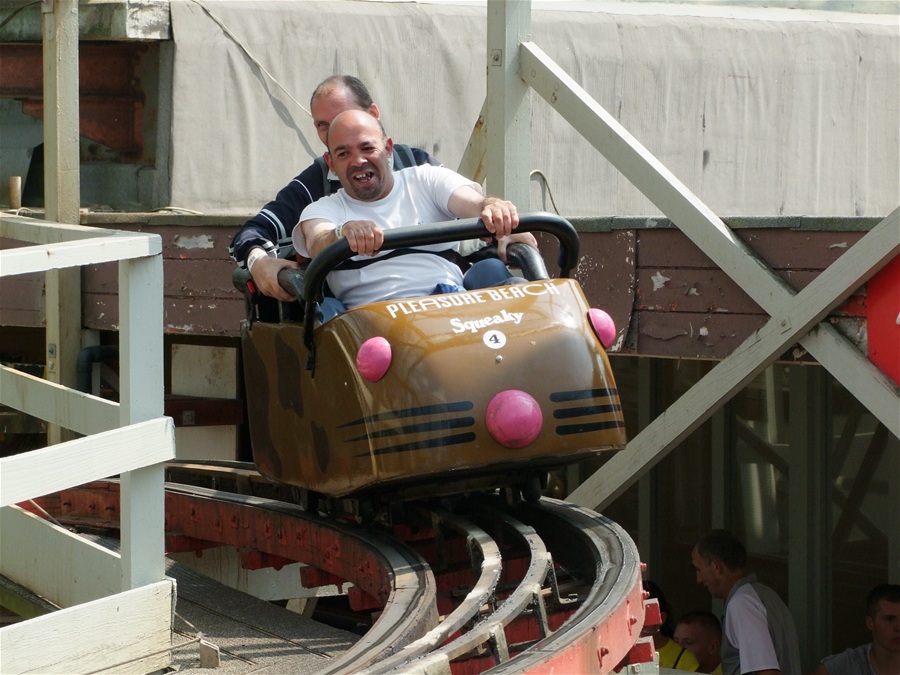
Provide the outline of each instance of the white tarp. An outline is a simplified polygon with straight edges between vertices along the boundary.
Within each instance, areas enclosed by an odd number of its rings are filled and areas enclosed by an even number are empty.
[[[584,2],[534,5],[532,39],[719,215],[790,215],[881,216],[900,204],[900,30],[897,16],[738,8],[676,8],[660,5]],[[388,133],[397,141],[422,147],[454,169],[458,164],[486,94],[486,17],[481,3],[248,0],[174,0],[171,6],[175,50],[171,166],[172,204],[212,213],[252,213],[323,150],[307,113],[310,94],[317,83],[331,74],[352,73],[366,82],[379,106]],[[534,93],[532,166],[545,174],[559,211],[566,216],[655,215],[660,212]],[[526,210],[553,208],[535,181]]]

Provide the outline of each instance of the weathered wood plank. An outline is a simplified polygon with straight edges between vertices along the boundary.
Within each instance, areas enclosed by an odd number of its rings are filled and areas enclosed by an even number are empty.
[[[860,239],[864,232],[828,231],[800,231],[772,228],[734,230],[737,236],[773,269],[802,269],[823,270]],[[685,268],[690,267],[719,269],[716,264],[680,230],[671,228],[637,230],[639,253],[638,262],[641,267]]]
[[[674,313],[764,314],[759,306],[725,273],[714,269],[652,267],[638,269],[637,274],[637,306],[639,310]]]
[[[600,235],[589,235],[581,238],[581,259],[574,276],[582,286],[583,290],[591,305],[604,310],[613,318],[621,344],[625,344],[635,305],[635,277],[636,239],[634,231],[619,231]]]
[[[162,238],[163,246],[162,252],[164,258],[181,260],[196,259],[210,260],[215,259],[231,261],[228,252],[228,247],[234,235],[239,228],[234,226],[200,225],[189,226],[174,224],[135,225],[125,224],[119,228],[124,232],[138,232],[146,234],[157,234]]]
[[[81,265],[157,255],[161,250],[161,243],[158,237],[139,235],[120,235],[52,244],[45,244],[0,251],[0,275],[5,276],[82,266]]]
[[[42,306],[44,286],[43,274],[37,273],[35,274],[27,274],[4,278],[0,288],[0,307],[3,313],[3,322],[7,322],[6,312],[15,310],[33,312],[40,310]]]
[[[0,547],[4,551],[0,561],[0,573],[41,596],[60,607],[69,607],[118,593],[121,589],[121,562],[119,554],[87,540],[16,506],[0,509]],[[21,542],[29,542],[26,547]]]
[[[766,315],[760,306],[676,227],[594,230],[581,233],[581,262],[575,274],[592,305],[605,309],[613,317],[620,335],[619,351],[661,356],[697,356],[697,347],[681,339],[659,342],[637,333],[636,327],[652,330],[652,322],[659,322],[656,333],[670,332],[673,320],[652,314],[647,310],[692,314],[709,312],[724,313],[726,323],[734,321],[734,337],[749,335],[750,325],[742,314]],[[124,230],[159,234],[162,239],[166,334],[237,337],[244,314],[243,300],[230,284],[234,265],[227,253],[227,246],[238,227],[209,224],[184,224],[185,217],[164,225],[154,216],[154,224],[123,224]],[[795,291],[804,289],[817,275],[865,233],[857,231],[811,231],[752,226],[735,232],[775,268],[773,272]],[[101,330],[118,330],[118,280],[116,263],[85,266],[83,273],[83,307],[85,327]],[[0,287],[0,310],[4,324],[42,327],[41,282],[32,288],[34,311],[12,307],[5,289],[8,282],[16,283],[24,277],[13,277]],[[865,317],[865,289],[861,289],[831,315],[837,317]],[[540,236],[541,246],[551,274],[555,266],[555,240]],[[683,328],[697,321],[692,317],[676,323]],[[28,305],[23,294],[16,294],[14,303]],[[642,350],[662,347],[661,353]],[[688,349],[681,355],[677,351],[682,345]]]
[[[246,318],[243,298],[176,298],[166,297],[165,302],[164,332],[168,334],[175,334],[236,337],[240,336],[240,321]],[[85,327],[101,330],[119,330],[119,320],[117,296],[109,295],[85,294],[83,302]]]
[[[0,459],[0,507],[13,504],[69,487],[170,460],[175,457],[174,427],[171,419],[162,417],[17,455]]]
[[[141,658],[171,647],[171,631],[175,597],[174,581],[166,580],[8,626],[0,629],[0,651],[3,655],[3,673],[39,673],[46,674],[108,671],[125,675],[133,673],[140,675],[167,667],[171,660],[169,651],[147,658]],[[142,659],[128,663],[132,659]]]
[[[767,318],[764,314],[746,315],[737,315],[647,312],[639,311],[636,315],[635,348],[638,354],[651,353],[657,356],[679,358],[723,359],[730,354],[755,331],[765,324]]]
[[[689,313],[754,314],[767,315],[726,273],[717,269],[661,268],[640,268],[637,272],[637,309],[677,313],[682,312]],[[806,270],[778,270],[779,274],[796,290],[802,290],[817,277],[820,271]],[[865,296],[862,292],[856,292],[850,299],[833,312],[834,315],[843,316],[866,317]]]
[[[3,404],[28,413],[53,424],[84,434],[95,434],[119,427],[119,404],[67,388],[56,383],[4,366],[0,366],[0,400]]]
[[[864,232],[802,232],[779,230],[754,230],[736,231],[737,235],[767,264],[775,270],[790,269],[798,270],[802,269],[821,270],[827,267],[843,255],[851,247],[863,237]]]
[[[32,328],[43,328],[45,324],[43,309],[39,306],[32,309],[8,309],[0,304],[0,320],[3,326],[8,326]]]
[[[234,262],[225,258],[214,259],[196,258],[163,258],[163,292],[166,297],[236,297],[238,294],[231,281],[232,273],[235,268]],[[85,293],[111,294],[115,296],[118,292],[118,279],[117,264],[102,264],[83,267],[83,285]]]

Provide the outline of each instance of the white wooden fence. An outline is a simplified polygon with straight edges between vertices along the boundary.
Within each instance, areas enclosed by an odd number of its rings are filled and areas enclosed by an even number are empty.
[[[119,261],[120,403],[110,402],[0,365],[0,403],[85,436],[74,440],[0,459],[0,573],[64,609],[0,628],[0,673],[85,673],[89,672],[146,673],[168,666],[175,597],[174,581],[165,578],[163,462],[175,458],[174,424],[163,416],[163,299],[162,244],[159,235],[127,233],[5,215],[0,216],[0,236],[33,245],[0,251],[0,277]],[[16,504],[65,488],[116,475],[121,475],[121,553],[111,552],[19,508]]]

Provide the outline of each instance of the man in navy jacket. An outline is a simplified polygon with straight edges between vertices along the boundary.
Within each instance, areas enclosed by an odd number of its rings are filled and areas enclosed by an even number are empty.
[[[235,234],[228,251],[240,266],[248,270],[258,291],[268,297],[287,302],[295,299],[280,287],[277,281],[278,271],[284,267],[298,267],[291,242],[292,231],[305,207],[321,198],[337,190],[340,186],[336,176],[329,175],[323,157],[318,157],[315,162],[298,175]],[[317,86],[311,97],[310,108],[318,135],[324,146],[331,121],[344,110],[362,110],[380,119],[380,112],[364,84],[353,76],[341,75],[329,77]],[[396,170],[415,165],[440,163],[423,150],[399,145],[395,146],[393,166]]]

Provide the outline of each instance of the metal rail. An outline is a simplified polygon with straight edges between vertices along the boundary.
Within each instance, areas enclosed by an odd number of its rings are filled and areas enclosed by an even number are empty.
[[[305,511],[297,505],[258,497],[168,483],[166,487],[166,535],[194,544],[198,549],[209,545],[249,546],[279,561],[289,560],[306,563],[352,583],[383,604],[383,609],[377,622],[355,645],[327,668],[323,673],[356,671],[390,655],[396,645],[404,645],[420,636],[437,623],[434,577],[428,564],[416,553],[402,543],[373,530],[352,527]],[[118,484],[112,482],[99,482],[74,488],[37,500],[44,509],[61,521],[82,524],[99,523],[104,527],[115,527],[119,496]]]
[[[441,648],[433,651],[422,663],[408,664],[403,668],[404,672],[432,672],[434,663],[448,662],[470,653],[485,642],[489,644],[495,660],[499,663],[507,662],[510,657],[504,629],[528,607],[539,602],[542,607],[541,589],[553,562],[543,542],[533,529],[512,518],[507,514],[486,505],[476,517],[496,520],[504,530],[518,539],[528,549],[530,558],[528,568],[515,590],[490,615],[483,619],[468,632]]]
[[[516,513],[539,531],[560,561],[569,566],[582,566],[581,574],[591,575],[590,565],[594,566],[591,590],[575,614],[555,632],[505,664],[493,669],[491,673],[571,671],[573,665],[597,667],[577,672],[608,672],[627,656],[638,639],[644,622],[641,567],[636,548],[622,528],[612,521],[592,511],[570,504],[543,497],[539,507],[522,504]]]
[[[473,557],[473,562],[478,564],[478,579],[459,606],[436,627],[421,638],[409,644],[392,656],[379,662],[373,667],[363,671],[359,675],[369,675],[391,671],[435,650],[455,633],[477,617],[483,606],[492,602],[502,571],[502,561],[498,545],[486,532],[471,522],[440,509],[435,509],[432,514],[437,522],[437,526],[450,528],[464,535],[467,541],[467,547]]]
[[[300,505],[279,500],[297,498],[290,489],[276,499],[200,487],[215,484],[230,491],[257,492],[278,488],[263,480],[246,463],[174,463],[168,475],[192,484],[166,484],[166,521],[168,545],[190,551],[225,544],[255,551],[261,566],[300,561],[355,585],[378,605],[378,618],[362,638],[341,657],[328,664],[325,673],[419,673],[484,672],[499,673],[558,672],[607,673],[624,664],[652,660],[653,651],[638,637],[645,618],[640,565],[635,545],[618,525],[587,509],[545,498],[535,504],[511,504],[496,495],[458,498],[451,513],[445,506],[422,504],[408,508],[413,535],[396,525],[393,533],[383,528],[345,523],[305,511]],[[118,505],[118,484],[102,481],[41,499],[41,507],[64,522],[115,527]],[[573,597],[562,598],[557,574],[568,580]],[[443,620],[438,619],[439,602],[445,603]]]
[[[183,487],[167,484],[167,532],[180,531],[184,534],[201,538],[208,536],[208,518],[212,517],[214,525],[219,524],[220,542],[237,546],[246,545],[245,537],[237,531],[251,525],[255,546],[262,552],[309,564],[352,583],[383,603],[384,608],[378,620],[354,646],[334,663],[330,663],[323,673],[341,673],[374,663],[393,652],[394,646],[417,638],[437,621],[434,577],[427,563],[411,549],[375,530],[349,527],[303,510],[300,506],[259,497],[239,495],[195,487]],[[230,529],[221,525],[230,522]]]

